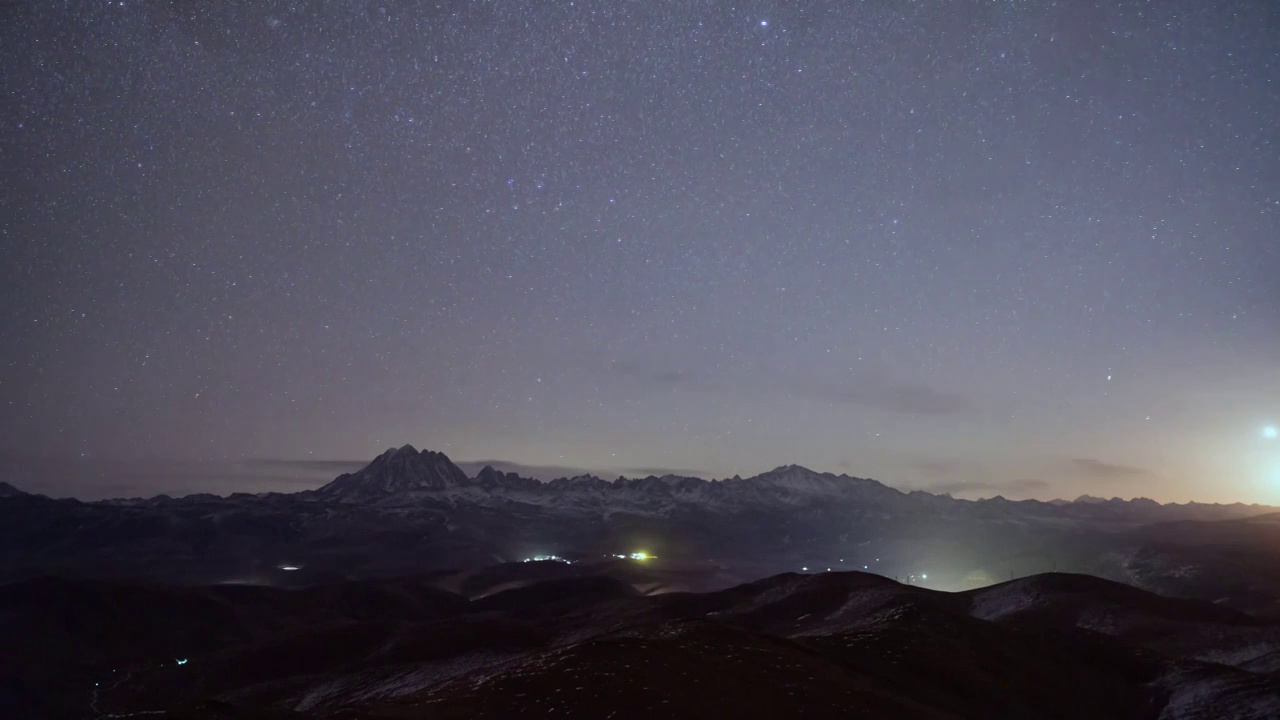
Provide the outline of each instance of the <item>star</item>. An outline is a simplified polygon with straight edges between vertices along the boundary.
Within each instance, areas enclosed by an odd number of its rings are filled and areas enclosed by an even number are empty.
[[[1054,470],[1054,457],[1109,458],[1165,456],[1171,471],[1148,490],[1216,502],[1253,501],[1249,461],[1223,453],[1208,484],[1195,471],[1204,442],[1224,432],[1278,450],[1274,331],[1276,198],[1267,163],[1280,94],[1254,91],[1274,76],[1269,28],[1210,24],[1186,35],[1171,4],[1108,16],[1108,31],[1151,39],[1114,56],[1093,32],[1073,39],[1098,57],[1094,73],[1038,72],[1032,60],[1057,57],[1065,35],[1043,32],[1060,20],[1046,2],[1001,17],[985,51],[952,30],[969,20],[959,3],[918,15],[897,3],[816,2],[775,30],[765,4],[718,16],[693,3],[629,3],[628,17],[573,7],[570,18],[510,2],[496,15],[478,3],[457,3],[438,33],[435,3],[409,3],[354,23],[339,2],[284,19],[241,2],[216,15],[131,17],[136,1],[46,4],[1,27],[3,76],[17,114],[0,132],[16,171],[5,216],[31,219],[0,235],[0,254],[13,258],[0,308],[0,450],[26,446],[43,455],[130,457],[149,477],[155,448],[186,458],[254,453],[360,459],[409,441],[472,459],[509,448],[568,467],[590,462],[627,437],[626,457],[661,458],[723,478],[773,467],[780,452],[802,464],[836,466],[894,484],[915,474],[905,446],[947,468],[962,447],[996,475]],[[1220,413],[1174,414],[1152,401],[1189,392],[1221,402]],[[89,31],[99,61],[61,71],[75,56],[58,42]],[[600,35],[619,56],[662,60],[626,68],[581,43]],[[253,36],[271,31],[272,52],[216,38]],[[523,27],[536,42],[506,43],[508,27]],[[54,486],[32,488],[57,495],[109,490]],[[1044,496],[1083,494],[1085,487],[1043,487]],[[1150,369],[1119,384],[1113,367]],[[1138,67],[1142,80],[1122,89],[1113,82]],[[1231,73],[1214,73],[1212,57],[1231,57]],[[49,428],[89,437],[80,449]],[[247,475],[230,490],[267,490]],[[197,125],[213,142],[189,143]],[[877,32],[906,23],[915,33]]]

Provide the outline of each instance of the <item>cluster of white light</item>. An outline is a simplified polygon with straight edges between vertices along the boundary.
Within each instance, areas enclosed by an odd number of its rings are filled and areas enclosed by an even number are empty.
[[[537,562],[550,561],[561,562],[567,564],[572,564],[570,560],[554,555],[538,555],[524,559],[523,562]]]
[[[300,569],[300,566],[288,565],[282,565],[278,568],[283,571],[296,571]]]
[[[628,554],[612,554],[611,557],[618,559],[627,559],[639,561],[644,561],[652,559],[656,559],[656,556],[643,551],[639,551]]]

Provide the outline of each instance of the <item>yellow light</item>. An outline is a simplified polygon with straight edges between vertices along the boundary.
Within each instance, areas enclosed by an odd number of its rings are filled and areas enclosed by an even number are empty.
[[[633,552],[630,556],[631,559],[639,561],[645,561],[654,557],[645,552]]]

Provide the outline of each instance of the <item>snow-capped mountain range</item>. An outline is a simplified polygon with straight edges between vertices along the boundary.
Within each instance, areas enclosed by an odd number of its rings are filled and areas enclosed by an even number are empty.
[[[892,577],[929,569],[929,578],[959,586],[985,578],[1058,570],[1086,572],[1159,589],[1221,598],[1235,575],[1199,548],[1244,541],[1242,573],[1256,574],[1254,559],[1280,542],[1267,534],[1280,523],[1262,522],[1280,509],[1254,505],[1161,504],[1148,500],[1012,501],[999,497],[974,502],[921,491],[903,492],[873,480],[785,465],[752,477],[715,480],[670,475],[608,480],[589,475],[542,481],[484,467],[471,478],[442,453],[405,446],[387,450],[358,471],[344,474],[318,489],[294,493],[169,496],[87,502],[34,495],[0,484],[0,582],[51,573],[204,582],[266,577],[287,566],[291,576],[364,577],[486,565],[541,555],[605,557],[641,549],[703,567],[709,562],[740,580],[811,566],[877,570]],[[1270,589],[1258,593],[1258,603],[1270,599]],[[1274,595],[1280,602],[1280,577]]]
[[[725,507],[740,507],[761,504],[802,504],[822,497],[841,497],[876,504],[899,502],[910,496],[874,481],[815,472],[796,465],[785,466],[748,479],[736,477],[719,481],[673,475],[607,480],[589,474],[543,482],[486,466],[470,479],[442,453],[406,446],[388,449],[359,471],[342,475],[312,493],[305,494],[308,499],[345,504],[374,505],[382,507],[410,506],[416,503],[443,501],[486,505],[511,503],[556,507],[569,511],[595,510],[649,513],[685,504]]]
[[[800,465],[786,465],[749,478],[734,477],[722,480],[672,475],[608,480],[589,474],[543,482],[485,466],[471,479],[443,453],[418,449],[408,444],[384,452],[359,471],[342,475],[317,490],[298,494],[307,500],[388,508],[443,501],[452,505],[472,503],[482,505],[517,503],[579,511],[652,513],[685,505],[730,509],[777,505],[790,506],[818,503],[855,503],[864,508],[877,508],[899,512],[950,511],[963,513],[996,511],[1034,515],[1124,520],[1226,519],[1280,511],[1265,505],[1161,504],[1147,498],[1107,499],[1084,495],[1073,501],[1011,501],[999,496],[974,502],[921,491],[903,492],[873,480],[810,470]]]
[[[286,508],[292,506],[313,508],[320,504],[349,508],[396,510],[399,515],[416,509],[444,508],[530,506],[544,511],[611,515],[618,512],[660,516],[682,508],[729,512],[771,508],[782,510],[805,506],[912,515],[923,514],[1068,518],[1116,521],[1222,520],[1279,512],[1280,508],[1241,504],[1161,504],[1147,498],[1112,499],[1083,495],[1073,501],[1008,500],[1000,496],[973,501],[918,490],[901,491],[874,480],[811,470],[796,464],[787,465],[747,478],[735,477],[719,480],[673,475],[608,480],[589,474],[543,481],[485,466],[471,478],[443,452],[422,450],[409,444],[388,449],[356,472],[346,473],[317,489],[293,493],[235,493],[226,497],[204,494],[80,502],[68,499],[55,502],[82,506],[145,507],[221,506]],[[40,498],[1,481],[0,498]]]

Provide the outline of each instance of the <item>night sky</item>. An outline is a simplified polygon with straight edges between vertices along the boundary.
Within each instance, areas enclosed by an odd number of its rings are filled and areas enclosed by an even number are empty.
[[[469,461],[498,460],[541,477],[578,471],[748,476],[787,462],[969,497],[1119,496],[1280,503],[1280,444],[1266,428],[1280,424],[1280,6],[1273,2],[640,2],[83,2],[6,2],[0,32],[3,67],[0,306],[0,445],[7,479],[28,490],[79,496],[305,488],[406,441]]]

